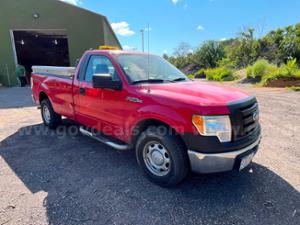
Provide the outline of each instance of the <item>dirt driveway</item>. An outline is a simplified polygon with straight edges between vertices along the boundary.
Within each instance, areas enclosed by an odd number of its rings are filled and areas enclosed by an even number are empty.
[[[300,225],[300,93],[282,90],[260,89],[248,89],[257,96],[260,104],[263,137],[261,147],[251,168],[241,173],[233,172],[214,175],[192,175],[179,187],[171,189],[163,189],[147,181],[142,175],[136,163],[133,152],[119,152],[94,141],[71,130],[65,135],[64,129],[72,127],[67,121],[64,127],[54,132],[47,130],[41,123],[39,111],[31,104],[30,89],[19,88],[5,89],[1,88],[0,93],[0,225],[35,224],[52,224],[56,225],[73,224],[210,224],[261,224]]]

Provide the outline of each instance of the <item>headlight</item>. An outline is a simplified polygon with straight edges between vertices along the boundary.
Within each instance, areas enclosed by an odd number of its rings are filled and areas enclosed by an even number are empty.
[[[229,142],[231,141],[232,131],[231,124],[229,116],[206,116],[194,115],[192,119],[192,121],[194,125],[197,129],[200,134],[204,136],[217,136],[221,143],[222,142]]]

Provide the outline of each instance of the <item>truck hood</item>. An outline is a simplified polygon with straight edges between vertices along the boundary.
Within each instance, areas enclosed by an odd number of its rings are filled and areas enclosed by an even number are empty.
[[[228,103],[233,101],[237,101],[249,97],[248,94],[237,89],[229,87],[222,85],[213,84],[205,81],[192,81],[188,82],[167,83],[159,84],[149,84],[150,92],[153,97],[157,97],[161,100],[165,99],[180,102],[187,104],[199,105],[204,106],[224,106]],[[144,88],[149,85],[143,85]]]

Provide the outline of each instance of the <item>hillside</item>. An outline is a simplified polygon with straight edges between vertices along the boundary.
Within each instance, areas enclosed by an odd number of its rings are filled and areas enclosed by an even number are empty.
[[[253,81],[253,79],[265,86],[272,84],[272,80],[282,80],[287,81],[287,86],[299,86],[300,74],[299,65],[300,67],[300,23],[270,31],[264,37],[257,38],[255,34],[255,29],[251,28],[246,29],[236,37],[226,40],[219,41],[211,40],[206,41],[197,48],[192,51],[189,43],[181,43],[175,50],[173,56],[164,55],[164,58],[173,64],[191,77],[199,78],[204,77],[210,80],[233,80],[239,78],[235,75],[237,70],[246,69],[247,78]],[[285,82],[273,82],[274,85],[285,86]]]

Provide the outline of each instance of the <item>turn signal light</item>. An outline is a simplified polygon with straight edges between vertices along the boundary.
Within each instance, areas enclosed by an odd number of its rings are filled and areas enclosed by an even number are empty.
[[[200,134],[203,134],[204,132],[204,122],[203,117],[198,115],[194,115],[192,119],[192,121],[194,125],[197,129]]]

